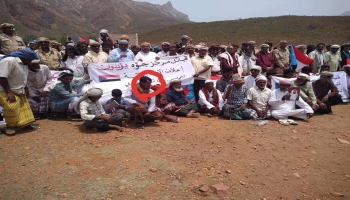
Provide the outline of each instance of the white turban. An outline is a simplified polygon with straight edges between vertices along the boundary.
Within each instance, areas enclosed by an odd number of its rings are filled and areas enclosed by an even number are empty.
[[[263,44],[260,46],[261,48],[264,47],[269,48],[269,45],[267,44]]]
[[[104,29],[102,29],[101,31],[100,29],[100,34],[103,33],[107,33],[108,35],[108,30]]]
[[[266,81],[267,81],[267,78],[265,76],[261,75],[257,76],[255,80],[256,82],[261,80]]]
[[[298,77],[303,78],[307,78],[305,79],[310,80],[310,76],[304,73],[299,73],[297,78],[300,78]]]
[[[261,73],[262,70],[260,66],[255,65],[251,67],[251,71],[252,69],[259,70]]]
[[[99,88],[91,88],[89,89],[88,89],[85,93],[79,100],[75,106],[75,108],[74,108],[77,113],[80,114],[80,103],[83,101],[88,99],[88,97],[101,97],[103,94],[103,90]]]
[[[205,81],[205,85],[207,83],[214,83],[214,80],[209,79]]]

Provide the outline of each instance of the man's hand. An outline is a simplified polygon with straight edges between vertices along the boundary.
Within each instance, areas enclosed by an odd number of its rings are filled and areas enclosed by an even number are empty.
[[[273,69],[273,67],[266,67],[266,71],[269,71]]]
[[[240,107],[240,109],[241,111],[245,109],[246,108],[246,104],[242,104]]]
[[[124,108],[124,105],[119,104],[115,107],[120,108]]]
[[[192,76],[194,77],[198,77],[199,75],[200,74],[196,73]]]
[[[305,102],[311,106],[312,106],[312,102],[310,98],[306,98],[305,101]]]
[[[122,58],[126,58],[128,56],[125,54],[123,54],[119,56]]]
[[[157,60],[158,60],[161,58],[159,57],[154,58]]]
[[[7,92],[7,96],[6,100],[11,103],[17,102],[16,101],[15,95],[12,91],[8,91],[10,92]]]
[[[314,104],[311,106],[314,111],[315,111],[320,107],[316,104]]]
[[[258,116],[259,117],[263,117],[264,115],[264,110],[258,110],[256,111]]]
[[[327,109],[327,105],[323,103],[320,103],[320,107],[323,109]]]
[[[46,97],[48,95],[48,91],[42,91],[40,95],[42,97]]]
[[[144,60],[140,59],[137,61],[144,62],[142,61]]]
[[[282,100],[286,100],[286,101],[290,100],[291,95],[289,94],[285,95],[282,97]]]
[[[325,103],[329,102],[328,101],[328,95],[326,95],[326,96],[322,98],[322,102]]]

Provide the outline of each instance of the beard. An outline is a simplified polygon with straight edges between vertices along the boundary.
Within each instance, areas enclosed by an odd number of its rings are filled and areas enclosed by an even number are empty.
[[[181,88],[172,88],[177,92],[182,92],[183,90],[182,86]]]

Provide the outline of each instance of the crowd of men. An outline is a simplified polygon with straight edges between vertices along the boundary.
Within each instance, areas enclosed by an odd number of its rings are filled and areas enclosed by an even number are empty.
[[[3,115],[7,123],[6,134],[14,134],[16,129],[24,127],[35,128],[32,124],[36,119],[51,118],[60,113],[70,119],[81,118],[87,128],[95,128],[100,131],[106,131],[112,128],[121,131],[132,121],[141,126],[146,123],[164,121],[179,123],[179,117],[197,118],[202,114],[209,117],[218,116],[228,119],[239,120],[276,118],[283,125],[296,124],[295,118],[307,120],[316,113],[327,114],[332,112],[332,106],[342,102],[342,99],[337,88],[332,81],[333,72],[342,70],[346,72],[348,88],[350,92],[350,44],[346,43],[340,46],[335,44],[327,45],[320,43],[316,45],[297,45],[298,50],[314,60],[311,64],[296,71],[289,68],[291,60],[287,41],[283,40],[275,47],[269,42],[262,44],[258,48],[253,40],[240,45],[232,44],[227,46],[219,45],[193,44],[193,40],[188,35],[183,35],[179,43],[162,42],[161,48],[147,42],[129,47],[129,37],[124,35],[114,42],[108,35],[108,31],[104,29],[100,31],[98,41],[82,42],[75,43],[70,39],[63,47],[45,37],[40,37],[26,44],[15,32],[13,24],[3,23],[0,27],[3,33],[0,37],[0,52],[3,56],[0,61],[0,104],[3,108]],[[196,99],[189,100],[183,90],[181,80],[171,80],[168,91],[151,98],[146,102],[139,99],[130,88],[124,93],[116,87],[112,92],[112,98],[103,105],[98,101],[104,92],[98,88],[91,88],[83,94],[82,85],[90,83],[87,67],[90,63],[122,62],[138,61],[145,62],[153,62],[165,56],[189,55],[194,71],[193,91]],[[137,90],[142,94],[151,93],[159,89],[159,85],[154,85],[149,77],[145,76],[138,81]],[[281,75],[286,79],[280,80],[278,89],[271,90],[271,76]],[[60,70],[57,81],[52,81],[50,70]],[[310,75],[320,75],[320,79],[310,84]],[[296,87],[300,90],[295,98]],[[291,77],[297,78],[290,82]],[[211,79],[217,77],[217,82]]]

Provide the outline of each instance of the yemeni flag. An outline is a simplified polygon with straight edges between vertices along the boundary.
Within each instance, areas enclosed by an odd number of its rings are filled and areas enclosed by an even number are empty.
[[[81,37],[77,36],[77,42],[86,42],[84,41],[86,40]]]
[[[307,56],[293,45],[294,44],[290,44],[289,46],[291,59],[290,68],[290,69],[295,70],[300,70],[305,66],[306,66],[310,65],[313,61],[313,59],[312,59]]]

